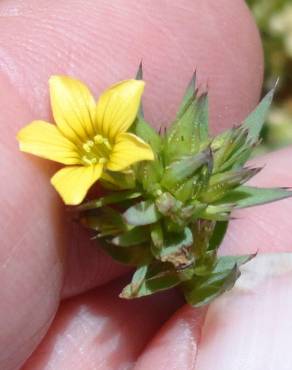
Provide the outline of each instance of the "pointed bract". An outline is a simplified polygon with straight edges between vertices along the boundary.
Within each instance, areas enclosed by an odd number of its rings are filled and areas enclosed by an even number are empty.
[[[249,139],[253,142],[257,142],[262,129],[265,122],[276,90],[276,85],[263,99],[260,103],[249,116],[245,120],[243,124],[243,127],[247,128],[249,131]]]

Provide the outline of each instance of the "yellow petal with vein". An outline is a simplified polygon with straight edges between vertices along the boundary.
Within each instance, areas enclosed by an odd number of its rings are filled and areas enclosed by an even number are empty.
[[[111,171],[121,171],[125,169],[131,165],[137,162],[145,160],[154,160],[154,155],[152,150],[150,146],[145,142],[141,139],[135,135],[130,133],[121,133],[117,138],[111,154],[110,159],[107,165],[107,169]]]
[[[38,156],[44,158],[68,165],[79,164],[81,163],[76,146],[70,141],[64,137],[55,125],[42,121],[34,121],[22,129],[18,132],[17,137],[21,151],[33,154]]]
[[[89,189],[100,177],[102,173],[103,166],[99,164],[94,166],[76,166],[66,167],[60,170],[52,177],[51,182],[62,198],[65,204],[70,205],[76,205],[81,203],[85,197]]]
[[[142,93],[143,93],[145,83],[140,80],[125,80],[112,86],[101,95],[98,101],[96,111],[96,123],[99,133],[113,141],[116,136],[120,133],[127,131],[135,119],[140,105]]]
[[[52,76],[49,81],[50,89],[51,104],[54,118],[57,125],[61,132],[70,140],[76,143],[83,142],[93,137],[95,133],[95,128],[94,124],[95,120],[95,115],[96,103],[91,93],[85,84],[79,81],[65,76]]]

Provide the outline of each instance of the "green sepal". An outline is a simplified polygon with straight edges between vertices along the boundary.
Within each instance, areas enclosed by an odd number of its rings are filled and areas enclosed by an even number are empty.
[[[134,276],[134,280],[128,285],[124,288],[120,294],[120,298],[131,299],[146,296],[161,291],[169,289],[178,285],[181,281],[176,271],[172,268],[166,264],[156,264],[153,266],[147,266],[147,270],[145,274],[146,267],[141,268]]]
[[[265,204],[283,199],[288,198],[292,196],[292,191],[284,188],[261,188],[246,186],[241,186],[231,191],[217,203],[233,203],[235,206],[235,208],[246,208]]]
[[[138,67],[135,78],[137,80],[143,80],[143,65],[142,60],[141,60]]]
[[[194,180],[193,194],[192,198],[195,199],[199,199],[200,194],[201,194],[208,189],[210,178],[212,174],[213,162],[212,156],[211,154],[210,160],[207,164],[203,165],[198,174],[194,176],[193,180]]]
[[[131,131],[137,135],[139,137],[145,141],[150,144],[155,153],[159,153],[161,148],[162,140],[159,134],[144,120],[144,116],[142,102],[141,103],[140,108],[139,110],[135,121],[131,127]],[[143,70],[142,61],[141,61],[138,68],[136,75],[136,80],[143,80]]]
[[[234,265],[235,266],[231,269],[211,274],[208,276],[194,276],[192,280],[188,281],[183,284],[183,290],[185,298],[188,303],[194,307],[200,307],[206,305],[210,303],[216,298],[233,287],[236,281],[240,277],[240,272],[238,266]]]
[[[235,256],[227,256],[219,257],[213,271],[204,275],[199,276],[195,274],[192,279],[183,284],[183,291],[187,302],[195,307],[199,307],[211,303],[216,298],[233,287],[240,274],[239,267],[248,262],[255,257],[255,253],[251,255]]]
[[[194,240],[193,248],[193,252],[196,258],[196,268],[203,263],[205,266],[207,261],[208,268],[213,267],[214,263],[214,257],[212,252],[208,251],[210,238],[212,237],[216,223],[215,221],[205,220],[201,218],[194,223],[192,227],[193,238]],[[210,264],[210,260],[213,262]]]
[[[231,269],[236,265],[239,267],[247,263],[257,256],[256,252],[255,254],[242,255],[228,256],[230,255],[224,256],[222,256],[218,257],[217,263],[214,269],[213,273],[221,272],[226,270]]]
[[[112,244],[123,247],[127,247],[132,246],[143,243],[150,240],[149,231],[146,227],[141,227],[137,226],[139,227],[135,227],[128,231],[122,234],[120,234],[108,242]]]
[[[209,119],[209,101],[208,94],[204,93],[199,96],[198,100],[197,121],[199,122],[200,134],[200,139],[201,143],[203,143],[208,139],[209,131],[208,125]]]
[[[212,146],[214,153],[214,173],[223,171],[227,169],[233,165],[239,153],[246,149],[247,140],[248,134],[248,129],[241,126],[235,127],[230,130],[228,130],[224,139],[220,146],[217,148],[215,148],[216,142],[216,138]]]
[[[240,185],[244,183],[257,174],[261,169],[259,168],[242,168],[240,169],[226,172],[213,175],[210,179],[207,190],[202,193],[199,197],[200,201],[208,203],[212,203],[224,197],[224,195],[228,193],[231,189]]]
[[[160,136],[143,118],[138,116],[134,122],[131,128],[131,131],[150,145],[156,154],[160,152],[161,150],[162,144],[162,140]]]
[[[233,158],[229,157],[224,154],[225,157],[223,161],[222,158],[215,160],[216,171],[221,164],[226,169],[233,165],[242,166],[247,161],[250,156],[254,146],[258,143],[262,129],[266,119],[275,93],[276,85],[262,100],[259,104],[244,121],[241,126],[227,130],[213,139],[211,146],[214,151],[218,153],[217,156],[220,158],[228,146],[228,150],[230,150],[229,144],[232,145],[237,142],[238,147],[233,154]],[[242,139],[240,132],[246,136],[245,132],[247,132],[246,143],[239,145],[238,138]]]
[[[199,96],[195,86],[195,74],[187,89],[180,107],[175,121],[168,131],[166,136],[165,155],[166,163],[170,163],[177,159],[181,158],[183,156],[193,154],[198,152],[203,142],[208,139],[208,98],[206,93]]]
[[[208,249],[212,251],[212,250],[216,251],[218,249],[222,242],[226,234],[229,221],[219,221],[217,222],[216,222],[212,235],[209,242]]]
[[[132,126],[131,131],[150,145],[154,152],[155,156],[154,161],[149,161],[141,162],[136,165],[136,170],[137,180],[143,187],[148,193],[153,193],[161,188],[159,183],[162,177],[163,169],[160,159],[160,154],[162,147],[162,140],[159,134],[148,124],[145,121],[141,116],[138,116]]]
[[[126,293],[129,297],[135,297],[139,291],[146,277],[148,270],[148,265],[143,265],[139,267],[138,267],[132,277],[131,283],[124,288],[120,295],[121,298],[127,298],[123,296]]]
[[[195,182],[194,178],[190,178],[183,183],[178,186],[173,192],[175,198],[184,203],[191,199],[194,191],[194,182]]]
[[[201,167],[205,164],[209,164],[212,160],[212,154],[209,147],[207,149],[195,155],[186,156],[181,159],[170,164],[166,169],[163,177],[161,181],[161,185],[170,191],[176,186],[182,183],[188,179]]]
[[[233,169],[237,169],[242,167],[247,161],[250,157],[257,143],[253,145],[248,144],[244,145],[240,148],[227,160],[222,164],[220,168],[220,172],[227,171]]]
[[[157,191],[161,190],[160,180],[161,180],[163,172],[163,168],[161,162],[157,159],[153,160],[155,161],[149,161],[141,162],[137,167],[137,181],[141,184],[143,188],[148,194],[153,194],[154,196],[157,192]]]
[[[243,127],[248,129],[249,134],[248,135],[249,140],[253,143],[256,143],[259,139],[260,134],[267,117],[275,92],[276,88],[276,85],[262,100],[260,103],[248,117],[244,120]]]
[[[123,172],[115,172],[107,171],[103,173],[102,177],[99,181],[105,189],[120,191],[123,190],[134,189],[136,185],[136,179],[134,171],[130,170]]]
[[[203,219],[214,221],[228,221],[230,218],[230,214],[232,210],[233,210],[235,206],[234,204],[228,204],[230,203],[226,204],[219,204],[209,205],[200,213],[200,217]]]
[[[158,211],[156,206],[152,201],[148,200],[146,201],[142,201],[127,209],[123,215],[123,217],[126,221],[128,224],[137,226],[148,225],[156,222],[161,218],[161,214]]]
[[[138,80],[143,80],[143,67],[142,60],[141,60],[138,67],[138,70],[137,70],[135,79]],[[142,101],[141,101],[137,116],[143,118],[144,116],[144,112],[143,108]]]
[[[78,212],[79,211],[84,211],[98,208],[113,204],[124,202],[124,201],[138,198],[142,195],[141,192],[133,191],[127,191],[123,192],[119,192],[113,193],[109,195],[92,200],[93,201],[86,202],[77,207]]]
[[[120,213],[108,207],[103,207],[103,208],[96,210],[83,213],[80,218],[80,222],[86,227],[90,229],[94,230],[98,232],[97,237],[102,237],[110,235],[115,235],[123,232],[127,230],[127,226],[123,218]]]
[[[182,101],[180,105],[176,116],[178,119],[182,117],[188,109],[190,105],[190,104],[194,99],[197,93],[196,90],[196,78],[197,80],[196,72],[194,72],[190,81],[185,91]]]
[[[152,224],[150,227],[151,232],[150,233],[151,239],[153,244],[155,248],[154,254],[156,254],[156,249],[161,249],[164,245],[164,239],[163,230],[162,226],[160,222],[159,222]]]

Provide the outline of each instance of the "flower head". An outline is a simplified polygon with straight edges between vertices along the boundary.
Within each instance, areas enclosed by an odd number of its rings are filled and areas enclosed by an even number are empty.
[[[126,80],[113,85],[102,94],[97,103],[87,87],[79,81],[65,76],[52,76],[49,82],[52,111],[56,125],[41,121],[34,121],[19,131],[17,137],[19,141],[20,150],[67,165],[52,177],[51,182],[63,199],[66,204],[75,205],[81,203],[90,187],[108,171],[123,171],[136,162],[154,159],[154,155],[150,146],[136,135],[126,132],[135,120],[139,107],[144,87],[144,82],[140,80]]]

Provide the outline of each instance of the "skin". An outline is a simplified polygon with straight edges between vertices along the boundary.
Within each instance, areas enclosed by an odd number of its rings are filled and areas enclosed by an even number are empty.
[[[213,317],[224,317],[225,311],[213,304],[209,310],[195,310],[183,304],[181,296],[175,291],[132,302],[118,300],[117,295],[130,276],[114,281],[116,277],[128,273],[128,269],[113,262],[89,241],[87,233],[71,220],[48,180],[57,167],[52,163],[19,153],[15,136],[19,129],[36,118],[51,120],[47,82],[51,74],[66,74],[81,79],[89,85],[96,96],[111,83],[134,76],[139,60],[143,59],[147,87],[144,98],[146,118],[158,127],[171,120],[192,72],[196,67],[201,86],[208,85],[211,99],[211,128],[214,133],[240,122],[254,107],[259,99],[263,72],[262,50],[257,29],[243,1],[213,0],[142,2],[131,0],[104,1],[84,0],[32,0],[28,1],[5,0],[0,3],[0,99],[1,103],[0,128],[0,174],[1,178],[0,195],[1,208],[0,217],[1,238],[0,253],[0,368],[5,370],[24,369],[150,369],[215,369],[217,358],[229,360],[234,354],[230,349],[230,343],[237,345],[236,357],[245,359],[251,348],[239,341],[237,327],[248,326],[244,334],[265,343],[267,350],[273,344],[268,323],[272,315],[275,324],[291,310],[291,290],[286,272],[278,281],[271,275],[272,284],[260,283],[254,292],[265,292],[267,314],[262,318],[259,296],[252,301],[236,296],[231,320],[226,322],[224,330],[219,330]],[[227,253],[291,251],[291,200],[285,200],[265,207],[238,212],[236,221],[232,222],[221,251]],[[292,174],[287,169],[290,163],[291,148],[256,160],[266,168],[252,181],[254,185],[292,185]],[[268,355],[264,352],[244,370],[284,368],[278,366],[277,359],[291,356],[284,345],[271,368]],[[216,335],[211,347],[206,346],[206,321]],[[276,315],[278,308],[273,297],[278,291],[281,283],[281,315]],[[278,325],[283,343],[289,334]],[[244,321],[250,309],[254,314],[251,321]]]

